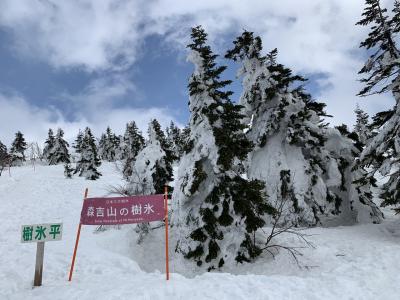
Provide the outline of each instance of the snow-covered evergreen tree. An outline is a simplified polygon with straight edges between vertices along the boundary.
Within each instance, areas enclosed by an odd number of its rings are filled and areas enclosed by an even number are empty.
[[[7,147],[0,141],[0,177],[1,175],[3,170],[9,163],[9,156],[7,151]]]
[[[70,157],[68,149],[69,145],[63,138],[64,134],[63,129],[59,128],[55,137],[54,140],[53,146],[48,150],[47,155],[47,160],[49,164],[50,165],[54,165],[62,163],[70,163]]]
[[[157,139],[160,143],[161,147],[166,154],[166,158],[171,165],[173,161],[174,161],[175,157],[172,150],[173,146],[172,144],[169,144],[167,137],[166,137],[164,132],[161,127],[160,123],[155,119],[153,119],[152,121],[151,119],[152,126],[155,132]]]
[[[6,155],[7,153],[7,148],[0,140],[0,153],[2,157]]]
[[[76,164],[75,173],[79,173],[79,175],[91,180],[95,180],[101,176],[101,173],[96,169],[102,164],[98,156],[95,141],[95,139],[92,134],[90,129],[87,127],[85,130],[85,132],[80,144],[79,150],[80,157]]]
[[[72,146],[74,149],[75,150],[73,156],[72,154],[73,160],[74,161],[76,161],[80,156],[82,144],[83,138],[84,136],[81,130],[79,130],[78,134]]]
[[[141,149],[133,161],[130,167],[132,171],[131,175],[127,179],[127,183],[124,189],[124,194],[130,195],[164,194],[164,186],[169,186],[169,192],[173,189],[168,185],[173,179],[172,175],[173,173],[171,163],[161,145],[164,141],[165,137],[160,132],[160,124],[156,121],[152,120],[149,125],[148,132],[148,138],[143,149]],[[138,243],[140,243],[150,230],[150,223],[142,223],[137,225],[136,230],[139,234]]]
[[[128,180],[127,190],[130,195],[144,194],[160,194],[164,193],[164,186],[169,184],[172,180],[172,169],[171,164],[167,157],[166,153],[162,147],[159,133],[157,133],[158,130],[157,123],[152,121],[149,125],[148,134],[148,140],[144,148],[140,150],[136,158],[131,167],[132,173]]]
[[[369,127],[369,115],[360,108],[358,104],[357,105],[355,111],[354,111],[356,115],[356,123],[354,127],[354,131],[358,136],[360,142],[366,145],[366,141],[371,137],[371,130]]]
[[[133,121],[127,124],[125,133],[123,137],[123,143],[121,143],[121,158],[124,159],[123,172],[124,177],[127,178],[132,175],[132,166],[138,153],[143,147],[144,143],[144,139],[141,133],[138,129],[135,122]]]
[[[115,137],[117,141],[116,144],[118,145],[116,151],[116,160],[124,161],[125,157],[125,150],[126,146],[125,144],[124,137],[121,135],[115,136]]]
[[[262,191],[264,187],[263,183],[257,180],[249,181],[241,176],[235,167],[236,163],[245,159],[252,146],[243,133],[243,127],[240,122],[242,116],[239,111],[240,107],[233,104],[229,98],[232,92],[223,90],[231,82],[219,79],[226,66],[216,66],[216,57],[206,43],[207,35],[201,27],[192,28],[192,43],[187,46],[191,51],[188,58],[196,67],[189,81],[190,98],[189,102],[190,116],[190,141],[181,160],[173,196],[174,202],[173,222],[179,232],[179,239],[176,249],[188,259],[196,261],[197,265],[205,268],[209,271],[221,267],[225,264],[231,265],[237,262],[250,261],[262,252],[254,235],[257,230],[264,225],[263,215],[275,211],[266,202]]]
[[[23,134],[19,131],[18,131],[12,144],[12,146],[10,150],[11,160],[13,165],[18,166],[22,165],[22,164],[25,160],[25,151],[27,148],[27,144],[25,141]]]
[[[382,175],[389,177],[388,181],[384,184],[381,196],[384,200],[382,205],[392,205],[400,203],[400,83],[400,54],[396,43],[400,29],[400,5],[398,1],[395,2],[392,19],[389,19],[386,8],[382,8],[379,0],[367,0],[365,8],[361,20],[356,24],[364,26],[370,26],[370,31],[367,38],[359,46],[365,48],[371,53],[369,58],[359,73],[367,76],[360,80],[366,85],[360,92],[359,95],[364,96],[389,92],[393,95],[395,102],[394,107],[387,111],[378,113],[373,119],[373,123],[372,127],[378,131],[376,135],[370,140],[360,156],[360,166],[369,167],[370,173],[363,179],[366,181],[371,180],[377,171]]]
[[[370,221],[379,222],[380,213],[372,202],[367,202],[363,205],[359,205],[361,200],[356,186],[351,183],[354,179],[351,170],[356,149],[351,141],[340,134],[338,130],[330,128],[323,122],[325,104],[313,101],[310,95],[305,92],[301,84],[305,79],[297,75],[293,75],[290,69],[277,62],[277,50],[275,49],[265,56],[261,55],[262,43],[260,37],[254,37],[252,32],[245,32],[234,41],[234,48],[226,53],[226,57],[242,63],[239,75],[243,76],[243,93],[239,101],[244,108],[245,118],[243,122],[248,125],[247,136],[256,146],[249,157],[248,178],[254,178],[265,181],[270,203],[273,204],[279,201],[280,188],[285,180],[286,187],[290,185],[293,190],[291,201],[286,202],[285,215],[281,220],[286,223],[309,225],[324,224],[341,224],[359,221]],[[366,220],[364,211],[369,215]]]
[[[106,140],[106,134],[104,133],[102,133],[98,144],[98,153],[99,157],[103,160],[105,160],[105,155],[104,151]]]
[[[99,155],[103,161],[104,160],[111,162],[115,161],[117,158],[119,146],[119,138],[112,132],[110,127],[107,127],[106,132],[102,134],[99,143]]]
[[[180,157],[188,150],[190,151],[191,146],[190,143],[190,126],[186,126],[182,129],[180,139],[181,143],[180,148]]]
[[[55,141],[54,134],[52,129],[49,129],[48,134],[48,138],[46,139],[45,144],[43,151],[43,158],[47,161],[49,161],[49,156],[54,146]]]
[[[171,151],[172,156],[174,160],[179,160],[183,152],[182,148],[183,144],[182,140],[181,139],[181,130],[171,121],[170,125],[168,126],[166,130],[166,137],[167,143]]]

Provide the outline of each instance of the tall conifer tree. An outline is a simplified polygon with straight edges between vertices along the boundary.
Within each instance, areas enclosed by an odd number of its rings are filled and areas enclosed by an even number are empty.
[[[68,149],[69,145],[63,138],[64,134],[63,129],[59,128],[56,135],[54,139],[54,143],[52,147],[49,151],[47,155],[47,158],[49,165],[53,165],[63,163],[70,163],[70,157]]]
[[[51,129],[49,129],[48,133],[48,137],[45,142],[45,145],[43,151],[43,158],[47,161],[49,160],[49,156],[53,147],[54,147],[55,140],[53,130]]]
[[[181,131],[171,120],[171,122],[168,128],[167,126],[166,135],[167,143],[171,151],[172,156],[173,160],[179,160],[183,152],[182,149],[183,144],[182,142]]]
[[[191,32],[192,42],[187,46],[191,51],[188,59],[194,64],[195,69],[189,81],[190,133],[188,145],[182,158],[174,191],[174,216],[173,223],[177,226],[180,233],[177,248],[187,258],[196,261],[197,265],[210,270],[220,268],[225,264],[231,265],[237,262],[250,261],[262,253],[254,233],[264,225],[263,216],[274,211],[266,202],[262,190],[265,186],[259,180],[249,181],[241,176],[235,167],[237,162],[244,161],[253,144],[247,140],[243,133],[244,127],[241,123],[240,107],[233,104],[229,98],[232,92],[226,90],[230,80],[221,80],[221,76],[226,67],[216,65],[216,56],[207,44],[207,35],[201,27],[194,27]]]
[[[89,180],[95,180],[99,178],[101,174],[97,169],[101,164],[100,160],[97,153],[97,149],[95,141],[90,129],[87,127],[86,129],[80,145],[80,157],[76,165],[75,172]]]
[[[400,65],[399,61],[400,57],[397,42],[398,35],[400,27],[400,4],[396,0],[393,10],[393,16],[390,20],[386,8],[383,8],[379,0],[366,0],[365,7],[361,20],[356,25],[369,26],[370,30],[368,37],[359,45],[371,53],[369,58],[359,73],[366,76],[360,80],[365,85],[358,95],[365,96],[372,94],[379,94],[387,92],[392,93],[395,103],[392,109],[378,113],[373,119],[372,126],[378,133],[370,140],[360,156],[360,165],[366,167],[370,170],[369,175],[364,178],[364,182],[374,180],[374,176],[378,171],[381,175],[389,177],[388,182],[383,185],[381,196],[383,199],[383,205],[392,205],[400,203]]]
[[[133,121],[127,124],[125,133],[123,137],[123,144],[121,156],[124,159],[123,174],[126,179],[132,175],[132,166],[138,153],[143,147],[144,143],[144,139],[135,122]]]

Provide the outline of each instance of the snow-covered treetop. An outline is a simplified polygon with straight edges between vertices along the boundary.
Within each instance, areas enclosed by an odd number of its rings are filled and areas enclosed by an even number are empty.
[[[231,91],[222,91],[221,89],[232,82],[229,80],[220,80],[220,75],[226,68],[226,66],[217,66],[215,60],[219,56],[212,53],[210,46],[206,44],[207,39],[207,35],[201,26],[198,26],[192,29],[191,37],[193,42],[187,46],[192,50],[187,59],[194,64],[195,70],[189,81],[189,91],[191,96],[196,94],[199,95],[203,92],[209,96],[207,97],[191,97],[189,107],[191,111],[195,114],[201,109],[206,106],[208,106],[213,102],[222,103],[222,101],[229,101],[229,98],[232,93]],[[217,103],[215,108],[218,109],[218,105]]]
[[[287,137],[294,143],[295,131],[303,136],[307,132],[296,130],[298,127],[295,122],[307,120],[309,131],[318,131],[320,117],[327,116],[324,110],[325,104],[316,102],[312,100],[310,95],[306,93],[303,89],[302,83],[307,80],[301,76],[292,74],[292,70],[277,62],[277,49],[274,49],[264,56],[261,54],[262,44],[260,37],[254,37],[252,32],[244,31],[242,35],[235,40],[233,49],[228,51],[225,57],[242,63],[239,74],[243,76],[243,93],[240,99],[240,103],[244,108],[244,114],[247,116],[244,122],[250,126],[251,130],[249,134],[252,141],[258,145],[263,146],[266,138],[279,129],[281,120],[292,115],[293,117],[288,120],[291,127],[288,131]],[[315,140],[316,144],[320,144],[319,140]],[[253,129],[253,125],[259,127]],[[315,135],[309,138],[315,138]]]
[[[148,129],[148,143],[153,144],[158,141],[158,137],[157,135],[156,128],[155,128],[153,123],[150,123],[150,125]]]
[[[395,43],[396,35],[399,32],[400,6],[397,0],[393,10],[394,15],[392,19],[389,19],[386,8],[382,8],[379,0],[366,0],[366,5],[360,21],[355,24],[365,26],[372,26],[368,36],[359,46],[371,50],[372,54],[359,72],[361,74],[369,74],[360,81],[365,83],[365,87],[359,92],[359,96],[365,96],[372,93],[380,93],[391,90],[398,93],[399,89],[400,57],[399,51]],[[400,97],[396,97],[397,104]]]

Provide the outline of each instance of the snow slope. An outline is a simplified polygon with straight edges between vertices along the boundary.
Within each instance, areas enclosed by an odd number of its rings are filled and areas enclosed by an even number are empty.
[[[153,231],[141,245],[135,245],[136,235],[133,224],[96,233],[93,226],[83,226],[74,275],[71,283],[67,279],[80,212],[84,188],[89,187],[89,196],[106,196],[108,186],[121,183],[121,179],[112,163],[104,163],[99,170],[104,174],[98,181],[90,181],[77,177],[70,180],[63,178],[63,166],[37,166],[35,171],[29,166],[12,168],[10,178],[6,171],[0,178],[0,211],[2,218],[2,232],[0,236],[0,299],[207,299],[398,299],[400,291],[400,218],[387,213],[387,218],[380,225],[368,224],[344,227],[307,229],[307,233],[314,235],[309,238],[315,245],[316,249],[308,248],[303,250],[304,255],[299,259],[303,268],[298,268],[291,258],[282,251],[274,259],[264,254],[256,263],[239,266],[222,273],[212,273],[198,274],[193,266],[174,256],[174,228],[171,228],[171,280],[166,282],[164,273],[164,233],[162,228]],[[45,248],[45,256],[43,286],[32,289],[36,244],[20,244],[20,225],[47,222],[62,221],[64,225],[63,240],[59,242],[47,242]],[[282,242],[299,243],[291,237],[284,237]]]

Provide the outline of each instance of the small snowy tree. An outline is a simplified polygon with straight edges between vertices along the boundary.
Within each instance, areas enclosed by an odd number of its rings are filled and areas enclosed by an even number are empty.
[[[125,159],[125,151],[126,147],[124,139],[125,138],[121,135],[119,135],[115,137],[117,141],[117,146],[118,144],[116,151],[116,159],[122,161],[126,160]]]
[[[138,154],[132,166],[133,173],[128,179],[128,190],[130,190],[132,194],[160,194],[164,193],[164,186],[168,185],[168,183],[172,181],[172,169],[170,161],[168,160],[166,152],[162,148],[159,134],[157,134],[157,126],[154,122],[150,122],[148,132],[149,138],[145,146]]]
[[[110,127],[107,127],[106,131],[107,132],[102,134],[99,143],[99,154],[101,158],[102,159],[111,162],[115,161],[117,158],[118,151],[119,145],[119,138],[111,131]]]
[[[73,177],[72,176],[74,170],[71,166],[70,163],[65,163],[64,166],[64,176],[69,179]]]
[[[360,156],[360,167],[368,167],[369,174],[364,177],[364,181],[370,181],[377,171],[382,175],[388,177],[388,181],[383,185],[381,196],[384,200],[382,205],[394,205],[400,203],[400,110],[400,66],[399,62],[400,56],[397,44],[396,43],[400,29],[400,3],[396,0],[393,10],[393,16],[390,20],[386,8],[382,8],[379,0],[367,0],[365,8],[361,19],[357,24],[363,26],[370,26],[370,31],[367,38],[359,46],[365,48],[371,53],[369,58],[359,73],[367,76],[360,80],[366,85],[360,92],[358,96],[366,96],[372,94],[378,94],[389,92],[393,95],[395,102],[394,107],[387,111],[378,113],[373,119],[372,127],[378,131],[376,135],[370,140]]]
[[[90,129],[87,127],[86,129],[80,145],[80,157],[76,165],[75,172],[89,180],[95,180],[99,178],[102,174],[96,169],[102,164],[98,156],[95,141]]]
[[[27,148],[27,144],[25,141],[23,134],[19,131],[18,131],[12,144],[12,146],[10,150],[11,160],[13,165],[18,166],[22,165],[22,163],[26,160],[25,157],[25,151]]]
[[[47,158],[49,165],[54,165],[62,163],[70,163],[70,157],[68,149],[69,145],[63,138],[64,134],[63,129],[59,128],[56,135],[54,139],[54,143],[51,149],[49,149],[47,156]]]
[[[166,154],[166,158],[170,164],[172,164],[175,158],[172,150],[173,146],[172,144],[169,144],[167,137],[166,137],[164,132],[161,128],[161,126],[159,122],[155,119],[154,118],[151,122],[155,132],[157,139],[160,143],[161,147]]]
[[[103,160],[105,160],[105,153],[104,149],[106,141],[106,137],[105,133],[102,133],[98,144],[98,153],[99,157]]]
[[[169,147],[170,148],[173,160],[179,160],[183,152],[182,149],[182,144],[181,130],[171,121],[170,125],[168,126],[166,130],[166,140]]]
[[[30,142],[32,143],[28,143],[27,150],[26,148],[25,154],[27,158],[31,163],[35,171],[35,169],[36,162],[39,158],[41,161],[42,157],[42,153],[40,148],[37,142]]]
[[[277,62],[277,50],[275,49],[265,56],[261,55],[262,43],[260,37],[254,37],[252,32],[246,31],[234,41],[234,48],[226,53],[226,57],[242,63],[239,75],[243,75],[243,91],[240,101],[244,108],[246,118],[242,121],[248,126],[247,136],[256,145],[249,158],[248,177],[265,181],[270,203],[276,203],[279,196],[279,187],[285,183],[292,185],[293,195],[290,201],[285,201],[284,214],[281,219],[282,223],[310,225],[335,223],[340,224],[361,221],[379,221],[379,217],[375,213],[375,206],[369,202],[363,207],[354,185],[351,170],[356,150],[351,141],[341,135],[337,130],[330,128],[323,122],[325,104],[313,101],[310,95],[305,92],[301,84],[306,80],[298,75],[293,75],[290,69]],[[365,219],[364,211],[371,212],[370,218]]]
[[[253,144],[247,140],[243,133],[241,122],[240,107],[233,104],[229,98],[232,92],[223,90],[231,82],[219,78],[226,67],[216,65],[216,56],[206,43],[207,35],[201,27],[192,28],[192,43],[187,46],[191,51],[188,58],[196,67],[189,81],[190,100],[189,107],[191,113],[190,122],[190,141],[182,158],[173,197],[174,201],[173,224],[178,227],[179,235],[177,250],[183,254],[185,258],[194,260],[198,266],[205,267],[208,271],[239,262],[250,261],[262,253],[254,234],[264,224],[263,215],[274,211],[266,202],[262,190],[265,186],[259,180],[249,181],[241,176],[236,167],[237,162],[244,161]]]
[[[43,158],[43,154],[41,149],[38,143],[39,142],[32,142],[28,144],[29,155],[29,159],[32,161],[36,161],[37,159],[42,160]]]
[[[161,145],[161,137],[158,131],[160,128],[158,122],[151,121],[149,125],[148,132],[148,139],[144,147],[138,154],[133,162],[131,167],[132,173],[127,179],[125,186],[115,188],[112,192],[124,195],[137,195],[160,194],[164,194],[164,187],[168,185],[173,179],[172,174],[172,168],[166,154]],[[149,223],[142,223],[137,225],[136,230],[139,234],[138,243],[141,243],[145,236],[149,233],[151,228]],[[173,189],[169,185],[169,190]]]
[[[357,105],[357,106],[354,112],[355,112],[356,116],[356,123],[354,127],[354,131],[358,136],[360,142],[366,145],[366,141],[371,137],[371,130],[369,127],[369,123],[368,118],[369,120],[369,115],[360,108],[358,104]]]
[[[79,157],[81,152],[83,138],[84,136],[81,130],[79,130],[78,134],[72,146],[74,149],[75,150],[73,156],[72,154],[73,160],[74,161],[76,161],[76,157]]]
[[[47,161],[49,162],[49,156],[53,148],[55,143],[55,139],[54,134],[52,129],[49,129],[48,133],[48,137],[45,142],[45,145],[43,151],[43,158]]]
[[[144,139],[141,133],[138,129],[135,122],[133,121],[127,124],[125,133],[123,137],[123,141],[121,151],[121,158],[124,159],[123,172],[124,177],[127,178],[132,175],[132,166],[138,153],[143,147],[144,143]]]

